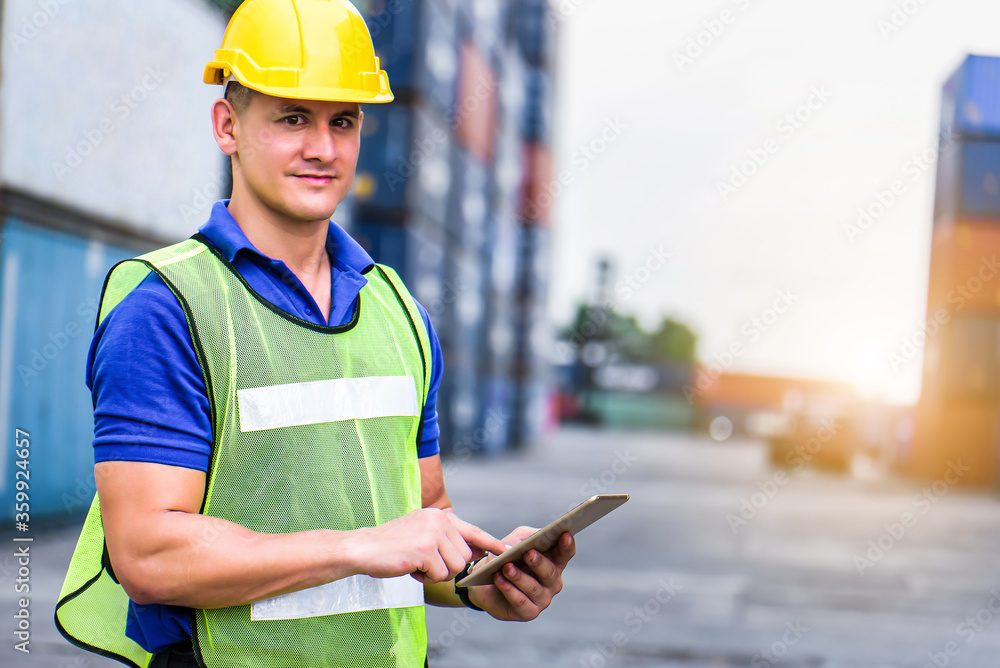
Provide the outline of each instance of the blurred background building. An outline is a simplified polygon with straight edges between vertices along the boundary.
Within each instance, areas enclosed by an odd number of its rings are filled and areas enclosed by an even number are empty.
[[[547,0],[412,0],[366,0],[357,4],[367,19],[379,57],[397,96],[393,105],[368,105],[362,131],[363,139],[348,229],[378,260],[397,268],[416,298],[428,309],[441,340],[445,364],[438,407],[444,454],[496,453],[528,444],[552,424],[550,404],[551,376],[544,357],[551,337],[545,314],[546,283],[549,266],[550,208],[545,204],[550,181],[555,23]]]

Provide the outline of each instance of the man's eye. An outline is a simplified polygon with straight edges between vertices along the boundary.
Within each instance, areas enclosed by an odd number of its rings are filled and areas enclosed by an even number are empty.
[[[336,127],[348,129],[353,127],[353,120],[349,118],[338,118],[331,121]]]
[[[292,126],[301,125],[306,120],[300,115],[292,115],[282,119],[285,123]]]

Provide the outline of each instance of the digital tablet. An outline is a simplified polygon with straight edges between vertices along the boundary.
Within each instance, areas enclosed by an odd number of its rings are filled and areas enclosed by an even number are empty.
[[[467,576],[455,583],[457,586],[466,587],[491,584],[494,576],[506,563],[523,560],[523,555],[533,548],[543,553],[555,546],[560,536],[567,532],[573,535],[625,503],[630,497],[626,494],[610,494],[593,496],[519,543],[509,548],[499,555],[488,554],[474,565]]]

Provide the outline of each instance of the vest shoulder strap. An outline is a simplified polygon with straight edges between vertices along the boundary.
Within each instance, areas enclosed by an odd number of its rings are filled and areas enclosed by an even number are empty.
[[[188,259],[208,250],[205,245],[193,239],[188,239],[176,244],[155,250],[140,256],[122,261],[113,266],[106,277],[102,293],[100,309],[96,323],[98,327],[107,315],[116,306],[137,286],[146,278],[150,271],[155,271],[165,266]]]
[[[386,265],[376,264],[376,270],[380,275],[390,286],[405,309],[414,334],[419,344],[424,373],[423,403],[426,403],[430,384],[432,359],[430,343],[430,337],[415,301],[394,269]]]

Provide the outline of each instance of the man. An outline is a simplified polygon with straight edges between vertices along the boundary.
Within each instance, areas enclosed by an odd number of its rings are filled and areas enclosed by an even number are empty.
[[[440,348],[425,309],[416,303],[391,269],[378,265],[330,218],[351,187],[360,145],[361,103],[388,103],[393,97],[361,16],[347,0],[248,0],[235,12],[221,48],[206,69],[205,82],[226,84],[225,96],[211,107],[215,140],[233,164],[232,200],[216,203],[209,220],[192,239],[118,265],[108,275],[88,367],[88,382],[94,395],[97,493],[55,610],[57,627],[74,644],[136,666],[390,667],[424,665],[427,643],[423,604],[468,605],[505,620],[533,620],[562,588],[561,573],[576,549],[568,533],[549,554],[528,553],[526,570],[509,564],[491,585],[458,591],[452,582],[473,558],[521,540],[532,532],[524,526],[500,541],[456,517],[446,492],[437,445],[436,395],[441,369]]]

